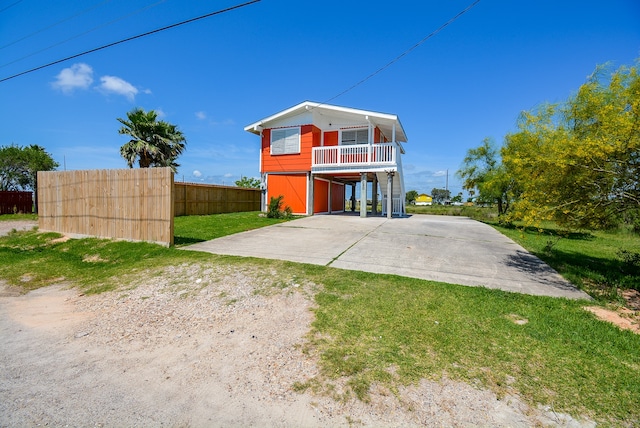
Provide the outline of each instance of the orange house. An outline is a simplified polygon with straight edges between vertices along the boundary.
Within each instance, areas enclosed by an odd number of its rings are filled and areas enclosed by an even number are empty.
[[[261,137],[260,170],[264,195],[262,207],[265,211],[270,198],[284,195],[283,206],[289,206],[295,214],[306,215],[345,212],[347,195],[350,200],[349,209],[354,211],[356,206],[356,195],[360,196],[360,217],[382,214],[388,217],[405,214],[405,193],[402,170],[401,154],[405,153],[401,144],[407,141],[404,130],[397,116],[388,114],[306,101],[246,126],[245,130]],[[371,210],[367,212],[367,200],[371,201]],[[378,213],[378,202],[382,202],[382,210]]]

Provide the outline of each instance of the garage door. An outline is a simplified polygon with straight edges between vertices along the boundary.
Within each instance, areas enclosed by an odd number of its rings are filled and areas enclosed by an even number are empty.
[[[306,174],[269,174],[267,182],[267,192],[269,200],[273,197],[284,196],[283,203],[283,208],[289,206],[294,214],[306,214],[307,188],[307,178]]]

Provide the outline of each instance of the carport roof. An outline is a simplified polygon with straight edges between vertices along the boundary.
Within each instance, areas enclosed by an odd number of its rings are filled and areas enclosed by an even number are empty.
[[[401,142],[407,142],[407,138],[403,127],[397,115],[338,106],[308,101],[305,101],[299,104],[246,126],[243,130],[259,135],[261,130],[265,128],[269,128],[276,124],[299,115],[311,112],[315,115],[319,115],[349,121],[360,122],[368,120],[380,128],[385,135],[391,136],[394,124],[395,124],[395,131],[396,141]]]

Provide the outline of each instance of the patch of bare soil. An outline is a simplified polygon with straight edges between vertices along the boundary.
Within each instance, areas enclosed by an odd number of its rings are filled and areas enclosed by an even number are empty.
[[[595,314],[600,319],[614,324],[622,329],[630,330],[640,335],[640,292],[634,289],[630,289],[622,292],[621,294],[626,303],[625,307],[621,307],[610,309],[595,306],[589,307],[585,307],[585,309]]]
[[[170,268],[157,277],[146,275],[120,291],[86,297],[62,286],[52,286],[21,295],[0,295],[0,426],[253,426],[302,427],[339,426],[488,426],[500,427],[559,426],[595,426],[591,421],[584,422],[543,409],[530,409],[515,396],[499,400],[493,393],[445,379],[438,383],[424,380],[417,385],[402,387],[394,394],[379,386],[372,387],[370,403],[354,400],[338,402],[326,397],[293,391],[292,384],[305,381],[318,374],[318,363],[301,351],[312,320],[313,284],[300,284],[291,279],[284,288],[274,288],[270,277],[223,266],[184,265]]]
[[[21,231],[22,230],[28,230],[32,229],[37,226],[38,223],[36,221],[22,220],[11,220],[9,221],[0,221],[0,236],[7,235],[13,230]]]

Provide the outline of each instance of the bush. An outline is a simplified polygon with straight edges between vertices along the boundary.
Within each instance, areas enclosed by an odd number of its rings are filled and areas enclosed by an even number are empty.
[[[292,217],[292,212],[291,207],[287,206],[282,210],[282,201],[284,197],[282,194],[277,197],[271,197],[268,208],[267,215],[268,218],[275,218],[279,219],[282,218],[287,219]]]

